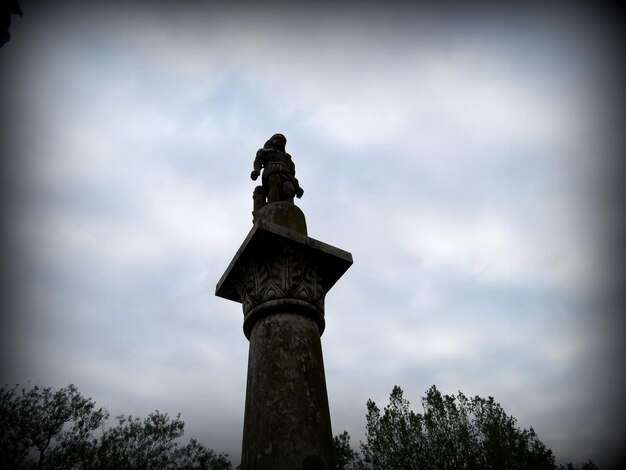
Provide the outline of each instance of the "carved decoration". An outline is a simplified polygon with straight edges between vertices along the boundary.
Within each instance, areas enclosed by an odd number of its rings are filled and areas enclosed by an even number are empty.
[[[258,305],[271,300],[284,299],[291,299],[308,302],[323,313],[324,297],[326,293],[323,281],[319,273],[314,259],[287,243],[277,251],[272,251],[271,255],[259,254],[240,266],[235,277],[238,281],[236,287],[242,303],[244,314],[246,314]]]

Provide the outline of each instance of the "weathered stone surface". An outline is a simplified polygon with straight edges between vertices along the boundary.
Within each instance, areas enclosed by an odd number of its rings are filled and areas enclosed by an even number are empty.
[[[332,469],[332,434],[319,332],[316,324],[309,318],[288,312],[266,316],[254,326],[250,338],[250,344],[242,458],[242,469],[292,469],[311,468]]]
[[[324,328],[324,299],[326,294],[352,263],[352,257],[349,253],[283,227],[260,220],[255,224],[217,285],[216,295],[231,300],[242,303],[244,315],[244,332],[248,338],[254,322],[275,310],[282,310],[287,302],[291,311],[309,316],[317,323],[321,334]]]
[[[320,337],[324,330],[324,302],[326,294],[352,264],[351,254],[307,236],[305,216],[292,202],[278,201],[265,204],[254,211],[256,222],[216,286],[216,295],[242,304],[244,316],[244,332],[250,343],[241,469],[245,470],[332,469],[332,434]]]
[[[279,201],[265,205],[261,209],[253,211],[253,224],[260,220],[268,223],[272,223],[297,232],[303,235],[307,235],[307,229],[305,217],[303,213],[298,207],[291,203]]]

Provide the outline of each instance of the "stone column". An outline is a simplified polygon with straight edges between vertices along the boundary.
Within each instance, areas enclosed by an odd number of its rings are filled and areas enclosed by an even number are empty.
[[[320,337],[324,330],[324,299],[326,294],[352,263],[351,254],[308,237],[304,215],[295,205],[285,202],[277,202],[268,205],[255,213],[255,224],[217,285],[216,295],[242,303],[244,315],[244,333],[250,342],[241,468],[245,470],[330,469],[334,467],[332,452],[332,434]]]

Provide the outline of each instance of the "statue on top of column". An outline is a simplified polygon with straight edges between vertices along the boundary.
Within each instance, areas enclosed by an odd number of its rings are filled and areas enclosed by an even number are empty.
[[[281,201],[293,203],[295,197],[301,198],[304,192],[295,176],[295,166],[290,155],[285,152],[286,138],[281,134],[275,134],[265,143],[264,147],[257,151],[251,175],[251,180],[257,180],[262,171],[262,185],[255,188],[253,196],[254,202],[254,211],[258,210],[270,203]]]

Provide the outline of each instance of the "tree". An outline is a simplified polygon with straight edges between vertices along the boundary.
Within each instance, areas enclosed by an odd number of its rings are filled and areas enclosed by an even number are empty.
[[[54,468],[61,466],[71,467],[93,452],[96,441],[92,433],[102,425],[108,414],[103,408],[96,409],[95,404],[91,399],[82,397],[73,384],[54,392],[49,388],[34,387],[29,390],[3,387],[0,391],[0,465],[4,468],[19,468],[36,467],[40,469],[49,467],[48,463],[54,462]]]
[[[575,466],[571,463],[567,463],[566,465],[561,465],[558,470],[599,470],[599,468],[593,463],[594,462],[590,460],[587,462],[583,463],[581,468]]]
[[[109,470],[140,469],[151,470],[164,469],[171,470],[196,469],[227,470],[233,468],[225,455],[215,455],[213,451],[206,448],[195,439],[191,439],[189,444],[180,448],[178,440],[184,433],[184,424],[179,415],[174,419],[170,419],[166,413],[161,413],[157,410],[142,421],[140,418],[129,416],[117,416],[118,422],[117,426],[104,431],[91,466],[85,465],[85,469]]]
[[[179,440],[184,431],[184,424],[179,415],[173,419],[157,410],[144,419],[130,416],[118,416],[116,425],[107,429],[104,425],[109,414],[102,408],[96,409],[95,404],[90,398],[82,397],[75,386],[71,385],[54,392],[49,388],[34,387],[30,390],[4,387],[0,390],[0,467],[15,469],[78,469],[91,470],[126,469],[185,470],[189,469],[210,470],[228,470],[232,467],[226,455],[217,455],[194,439],[184,446],[180,445]],[[93,434],[100,428],[99,436]]]
[[[385,407],[382,413],[373,401],[367,401],[366,443],[361,443],[364,467],[376,469],[493,469],[556,469],[552,452],[538,438],[532,427],[527,430],[518,428],[515,418],[506,414],[500,405],[491,397],[486,399],[477,396],[471,399],[459,392],[457,396],[443,395],[433,385],[422,400],[423,414],[413,412],[400,387],[395,386],[391,392],[389,405]]]
[[[201,470],[231,470],[232,466],[227,455],[223,454],[216,455],[213,450],[206,448],[196,440],[192,438],[188,444],[177,451],[174,459],[177,463],[177,469],[182,470],[196,469]]]
[[[358,460],[358,454],[350,447],[350,437],[347,431],[345,429],[343,433],[334,437],[333,444],[334,455],[336,470],[348,470],[354,468],[355,464]]]

